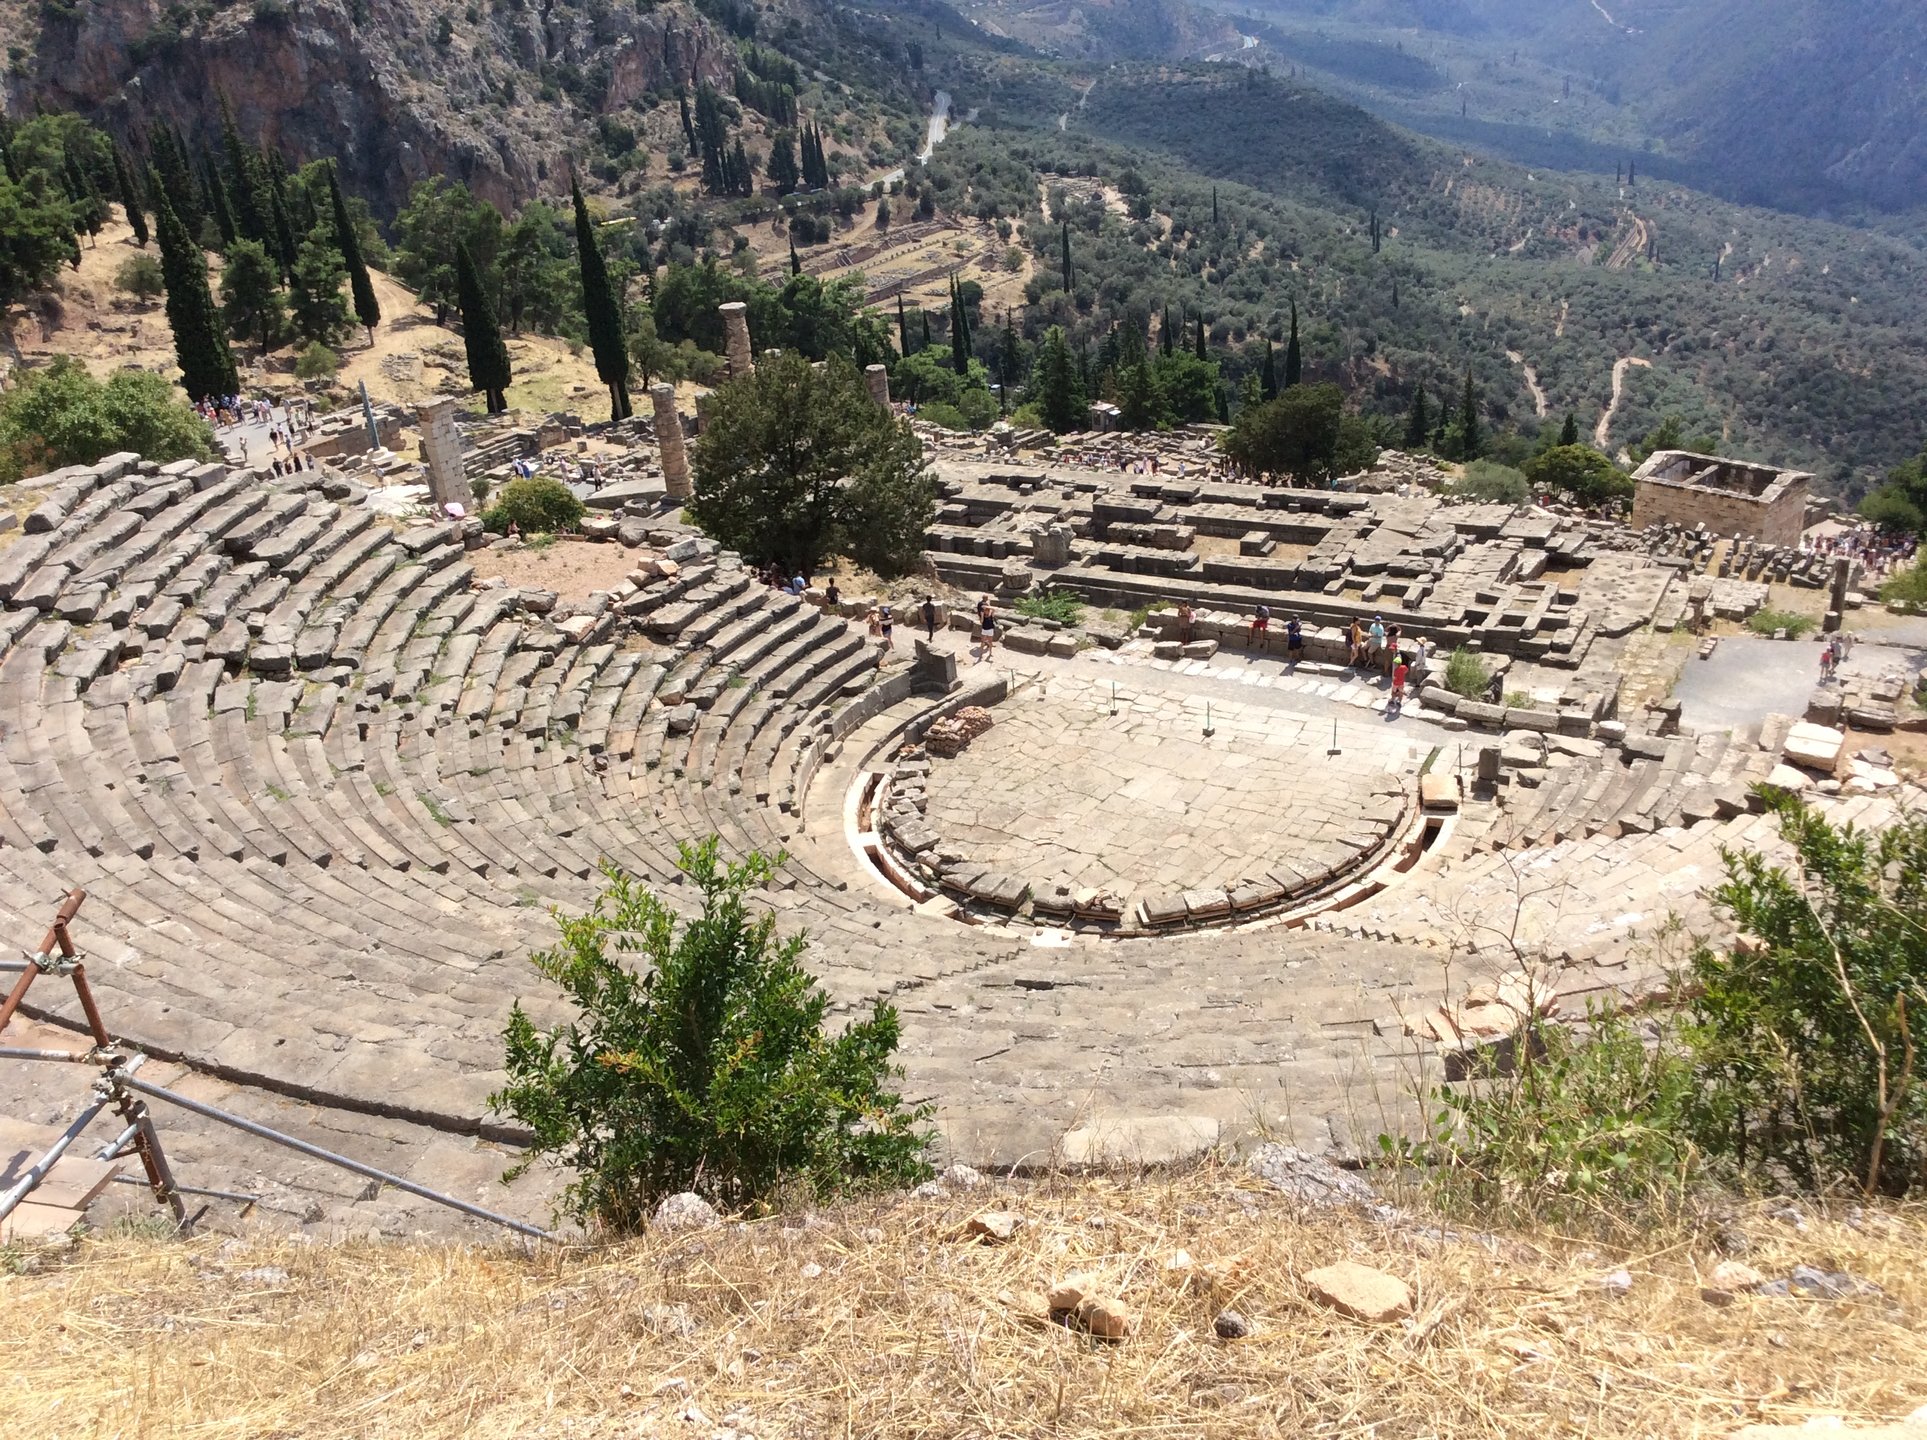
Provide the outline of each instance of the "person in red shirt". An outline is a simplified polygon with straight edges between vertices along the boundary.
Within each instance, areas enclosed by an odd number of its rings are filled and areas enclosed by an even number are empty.
[[[1408,664],[1402,655],[1397,658],[1392,671],[1392,691],[1390,707],[1394,714],[1401,712],[1405,698],[1409,672]]]

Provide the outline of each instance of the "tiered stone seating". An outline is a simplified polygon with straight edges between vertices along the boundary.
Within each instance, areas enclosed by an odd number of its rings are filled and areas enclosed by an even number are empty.
[[[300,1096],[472,1130],[493,1124],[484,1098],[500,1081],[500,1026],[518,996],[543,1020],[556,1004],[524,958],[555,935],[547,907],[585,908],[608,862],[640,876],[680,908],[693,901],[676,868],[679,845],[717,834],[728,852],[786,850],[791,858],[764,898],[810,938],[809,962],[844,1011],[892,996],[905,1010],[909,1093],[941,1102],[944,1125],[966,1154],[1017,1159],[1104,1094],[1112,1111],[1250,1117],[1246,1080],[1276,1090],[1287,1072],[1304,1115],[1328,1116],[1360,1064],[1387,1084],[1402,1062],[1377,1028],[1407,990],[1436,988],[1442,967],[1429,951],[1286,929],[1037,951],[1032,933],[920,913],[860,861],[845,837],[842,804],[871,755],[927,707],[899,666],[879,684],[875,652],[857,627],[760,585],[737,559],[700,540],[680,567],[646,566],[591,603],[476,582],[459,524],[398,527],[367,509],[324,499],[320,472],[279,480],[192,461],[160,467],[123,455],[34,483],[43,497],[0,557],[0,918],[32,931],[53,896],[82,885],[94,978],[115,1028],[154,1052]],[[1687,812],[1693,775],[1714,790],[1742,773],[1724,757],[1690,753],[1645,812],[1662,825]],[[1575,780],[1516,843],[1536,843],[1612,797]],[[1415,896],[1412,921],[1386,932],[1423,940],[1440,926]],[[1326,918],[1370,934],[1369,917],[1350,909]],[[1599,812],[1637,811],[1643,790]]]

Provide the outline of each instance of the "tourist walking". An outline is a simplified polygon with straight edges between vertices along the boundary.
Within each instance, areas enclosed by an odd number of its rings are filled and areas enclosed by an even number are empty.
[[[1388,676],[1399,660],[1402,631],[1401,625],[1395,624],[1388,628],[1384,658],[1385,666]]]
[[[1294,667],[1302,660],[1303,638],[1301,622],[1296,616],[1287,620],[1286,634],[1289,663]]]
[[[1391,672],[1392,686],[1391,698],[1388,704],[1388,714],[1394,716],[1401,714],[1406,695],[1409,673],[1409,667],[1401,657],[1396,661]]]
[[[824,609],[831,612],[839,612],[841,603],[840,592],[833,577],[828,583],[825,590],[823,599]]]
[[[1180,644],[1189,644],[1192,638],[1193,618],[1192,607],[1188,601],[1181,601],[1177,609],[1178,627],[1178,639]]]
[[[1381,617],[1375,616],[1370,626],[1367,659],[1371,668],[1376,668],[1385,648],[1386,630]]]
[[[883,668],[893,648],[893,619],[890,607],[886,605],[881,608],[878,619],[880,642],[877,666],[879,670]]]
[[[922,600],[922,617],[926,628],[927,638],[930,643],[934,643],[934,637],[937,620],[937,610],[932,597],[927,595]]]
[[[994,614],[988,595],[981,599],[977,608],[981,647],[979,660],[988,660],[993,652],[996,635],[996,627]]]
[[[1261,603],[1256,608],[1249,629],[1247,641],[1247,649],[1257,649],[1259,635],[1268,635],[1270,615],[1269,607]]]
[[[1364,649],[1364,632],[1361,622],[1355,618],[1351,623],[1347,630],[1348,658],[1347,663],[1349,667],[1356,668],[1360,664]]]

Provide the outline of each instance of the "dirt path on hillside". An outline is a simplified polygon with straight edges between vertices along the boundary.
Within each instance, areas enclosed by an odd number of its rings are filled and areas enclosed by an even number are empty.
[[[1645,255],[1653,241],[1653,228],[1647,220],[1635,214],[1631,217],[1633,227],[1630,233],[1617,243],[1605,263],[1605,268],[1614,271],[1623,270],[1635,260]]]
[[[1090,94],[1094,89],[1097,82],[1094,77],[1084,88],[1074,109],[1079,110],[1084,109]],[[1067,110],[1058,116],[1058,127],[1061,133],[1066,131],[1071,112]]]
[[[1548,401],[1533,367],[1525,362],[1523,355],[1516,351],[1506,351],[1507,358],[1513,363],[1521,367],[1525,383],[1533,399],[1536,415],[1543,419],[1548,413]]]
[[[1651,369],[1651,361],[1636,357],[1622,357],[1615,363],[1612,374],[1612,391],[1610,404],[1597,424],[1594,434],[1595,445],[1602,449],[1608,448],[1611,425],[1622,402],[1625,377],[1629,369],[1634,367]]]

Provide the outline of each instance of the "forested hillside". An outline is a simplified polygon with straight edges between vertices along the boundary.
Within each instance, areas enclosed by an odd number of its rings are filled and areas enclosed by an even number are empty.
[[[0,277],[8,301],[53,283],[83,216],[120,199],[116,146],[138,198],[159,184],[203,246],[232,260],[237,242],[261,293],[235,309],[234,339],[280,365],[297,345],[352,343],[352,327],[300,263],[340,245],[318,162],[330,161],[353,209],[360,247],[451,323],[461,307],[461,254],[506,330],[589,338],[568,186],[577,177],[622,305],[628,351],[642,377],[711,378],[718,300],[747,299],[765,344],[894,360],[898,392],[977,426],[1040,389],[1032,364],[1046,360],[1067,425],[1086,398],[1124,398],[1133,424],[1224,418],[1271,389],[1288,350],[1307,379],[1334,380],[1383,442],[1399,442],[1417,393],[1459,396],[1468,374],[1500,449],[1517,455],[1567,419],[1615,454],[1659,427],[1754,458],[1806,466],[1849,495],[1921,449],[1927,414],[1927,262],[1918,246],[1870,231],[1736,206],[1658,177],[1637,157],[1615,174],[1561,174],[1488,159],[1390,125],[1300,75],[1239,63],[1089,65],[1047,58],[934,0],[891,0],[857,11],[810,0],[706,0],[619,9],[598,0],[443,11],[359,0],[260,0],[253,7],[148,13],[113,0],[70,9],[0,0],[14,50],[10,108],[76,108],[100,127],[84,135],[30,121],[12,199],[36,216],[37,249]],[[1341,37],[1323,41],[1322,64],[1370,68],[1416,92],[1441,83],[1425,55]],[[1500,2],[1358,8],[1330,0],[1317,13],[1423,23],[1487,37]],[[1178,0],[1133,1],[1101,13],[1154,28]],[[926,117],[940,91],[948,99],[949,133],[925,164]],[[1556,27],[1538,25],[1520,43],[1553,45]]]

